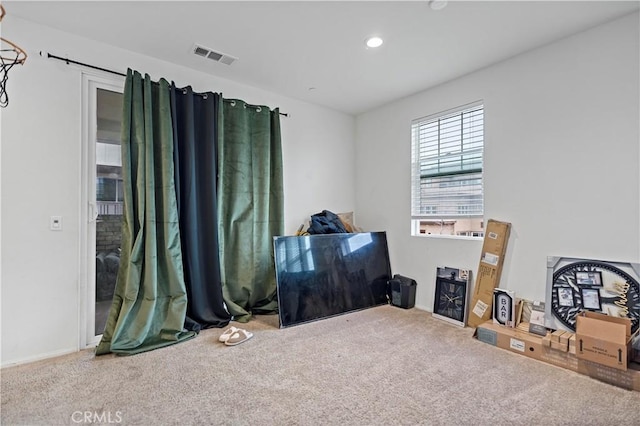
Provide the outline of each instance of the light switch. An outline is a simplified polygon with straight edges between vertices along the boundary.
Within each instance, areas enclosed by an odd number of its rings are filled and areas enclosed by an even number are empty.
[[[60,216],[51,216],[50,219],[50,229],[54,231],[61,231],[62,229],[62,217]]]

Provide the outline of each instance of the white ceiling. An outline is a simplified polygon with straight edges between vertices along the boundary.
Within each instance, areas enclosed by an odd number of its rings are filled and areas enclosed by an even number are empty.
[[[224,78],[353,114],[357,114],[447,81],[534,48],[638,10],[640,1],[449,1],[447,7],[439,11],[432,10],[426,0],[411,1],[142,1],[116,2],[108,1],[60,2],[3,1],[8,16],[13,15],[149,56],[179,64]],[[238,61],[229,66],[196,56],[191,52],[195,43],[238,57]],[[386,42],[377,50],[365,49],[364,39],[371,34],[381,35]]]

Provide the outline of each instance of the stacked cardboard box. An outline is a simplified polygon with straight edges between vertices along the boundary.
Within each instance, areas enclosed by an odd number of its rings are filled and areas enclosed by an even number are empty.
[[[476,328],[474,336],[479,340],[509,351],[589,376],[602,381],[627,389],[640,391],[640,364],[633,362],[628,363],[626,370],[616,368],[581,358],[567,350],[559,350],[551,348],[552,332],[544,337],[516,329],[495,324],[491,321],[487,321]],[[575,343],[576,336],[568,335],[568,349],[573,338]],[[560,343],[560,335],[556,335],[559,347],[563,347]]]
[[[572,337],[574,340],[574,350],[575,348],[575,337],[573,333],[567,331],[561,330],[557,330],[542,338],[545,345],[552,348],[552,349],[565,352],[570,351],[570,344]]]

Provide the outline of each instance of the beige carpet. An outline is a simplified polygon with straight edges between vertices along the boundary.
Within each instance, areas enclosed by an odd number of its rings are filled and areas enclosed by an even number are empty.
[[[640,425],[640,392],[627,391],[575,373],[504,351],[473,339],[471,328],[462,329],[432,318],[428,312],[383,306],[281,330],[275,316],[261,316],[241,326],[255,333],[252,339],[235,347],[227,347],[217,341],[221,329],[206,330],[194,339],[174,346],[129,357],[106,356],[95,358],[91,350],[46,361],[3,369],[1,373],[1,420],[3,425],[59,425],[87,424],[83,413],[87,412],[93,423],[156,425],[493,425],[509,424],[530,425]]]

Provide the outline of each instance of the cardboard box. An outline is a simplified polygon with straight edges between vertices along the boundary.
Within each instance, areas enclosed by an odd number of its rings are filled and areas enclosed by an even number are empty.
[[[568,341],[563,342],[561,341],[551,341],[551,346],[550,344],[551,349],[559,351],[566,352],[568,351]]]
[[[529,332],[529,323],[527,322],[520,322],[517,326],[516,328],[521,331]]]
[[[515,319],[515,323],[514,327],[518,327],[523,320],[524,300],[517,298],[516,298]]]
[[[551,333],[551,338],[552,342],[556,342],[558,343],[561,341],[560,338],[565,332],[564,330],[556,330]]]
[[[577,360],[577,372],[607,383],[630,390],[640,391],[640,364],[634,363],[629,364],[627,371],[616,369],[592,362],[579,359],[573,355],[570,356]]]
[[[534,335],[527,332],[493,323],[492,321],[489,321],[476,328],[474,336],[479,340],[513,352],[530,356],[530,354],[538,353],[542,353],[542,337]]]
[[[492,318],[492,309],[493,289],[499,286],[502,269],[511,227],[511,223],[501,222],[491,219],[487,222],[481,256],[471,302],[468,323],[469,327],[475,327]]]
[[[633,359],[631,339],[631,322],[629,318],[619,318],[593,312],[584,312],[576,317],[576,354],[578,358],[626,371],[629,361]]]
[[[573,336],[573,333],[569,332],[564,332],[564,333],[560,335],[560,337],[559,342],[568,346],[571,336]]]
[[[569,340],[569,348],[568,352],[574,355],[576,354],[576,346],[575,342],[576,342],[575,338],[575,334],[572,334]]]
[[[583,374],[607,383],[630,390],[640,391],[640,364],[630,363],[628,369],[625,371],[580,359],[569,352],[554,350],[544,344],[545,339],[550,341],[550,333],[544,337],[495,324],[489,321],[476,328],[474,336],[481,341],[506,350],[559,367]]]
[[[574,334],[572,333],[561,330],[555,330],[551,335],[551,342],[550,347],[555,350],[566,352],[569,350],[569,345],[570,337]]]

